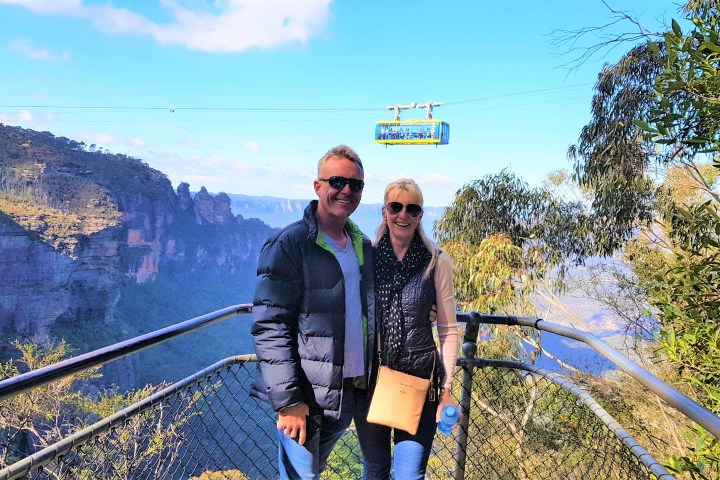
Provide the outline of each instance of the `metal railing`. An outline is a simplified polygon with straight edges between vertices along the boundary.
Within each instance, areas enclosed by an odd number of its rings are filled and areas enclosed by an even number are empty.
[[[479,323],[488,323],[529,326],[585,341],[640,381],[660,395],[669,396],[683,410],[693,413],[709,431],[720,418],[713,416],[708,423],[701,407],[685,397],[677,397],[672,389],[589,334],[534,319],[460,313],[460,321],[465,321],[464,356],[458,360],[459,388],[454,393],[464,412],[463,422],[452,436],[437,435],[428,469],[428,478],[480,479],[493,478],[531,479],[674,478],[586,392],[561,376],[534,366],[515,362],[474,358]],[[23,458],[0,471],[0,478],[42,478],[93,479],[130,478],[237,479],[274,478],[277,473],[274,416],[267,406],[248,395],[256,364],[252,355],[228,358],[105,418],[87,421],[69,429],[65,438],[37,452],[28,452]],[[249,311],[250,306],[241,304],[36,371],[0,382],[0,401],[35,387],[159,343],[192,330]],[[359,478],[362,473],[362,456],[352,427],[338,443],[323,478]]]

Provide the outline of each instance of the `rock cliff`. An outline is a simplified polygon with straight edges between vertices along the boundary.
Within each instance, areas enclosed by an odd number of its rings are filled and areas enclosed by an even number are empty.
[[[124,287],[152,289],[160,277],[166,282],[217,280],[241,272],[253,272],[260,248],[273,229],[258,220],[232,215],[228,195],[210,195],[203,186],[193,199],[185,182],[175,192],[165,175],[137,159],[87,148],[84,144],[49,134],[0,124],[0,327],[5,337],[36,334],[47,335],[58,323],[67,326],[93,324],[110,325],[117,321]],[[234,297],[218,308],[250,299]]]

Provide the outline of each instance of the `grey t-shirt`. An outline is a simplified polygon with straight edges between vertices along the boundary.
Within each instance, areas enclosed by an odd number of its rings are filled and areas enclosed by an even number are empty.
[[[345,286],[345,328],[343,377],[347,378],[360,376],[364,375],[364,346],[362,320],[362,307],[360,295],[360,274],[359,263],[350,237],[345,233],[347,241],[345,247],[341,247],[328,235],[323,232],[328,245],[332,248],[339,263],[343,274]]]

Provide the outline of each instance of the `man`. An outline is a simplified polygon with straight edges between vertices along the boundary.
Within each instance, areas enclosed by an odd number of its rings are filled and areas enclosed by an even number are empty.
[[[355,395],[363,394],[369,373],[374,334],[373,260],[370,241],[349,218],[360,202],[364,185],[364,167],[357,153],[342,144],[328,151],[318,162],[318,177],[313,181],[317,198],[306,207],[303,219],[288,226],[265,242],[259,257],[256,289],[254,298],[252,335],[261,373],[255,386],[257,395],[270,403],[276,412],[279,435],[279,470],[282,479],[319,479],[334,445],[352,421]]]

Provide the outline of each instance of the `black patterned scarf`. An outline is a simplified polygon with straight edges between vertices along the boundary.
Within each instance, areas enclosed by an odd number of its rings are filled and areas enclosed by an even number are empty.
[[[380,326],[381,356],[381,363],[395,369],[399,363],[397,359],[403,354],[404,340],[404,319],[402,307],[402,293],[403,289],[410,279],[421,270],[430,254],[418,235],[414,236],[410,246],[402,261],[398,261],[393,250],[388,232],[379,241],[374,253],[376,284],[376,300],[378,308],[378,321]]]

